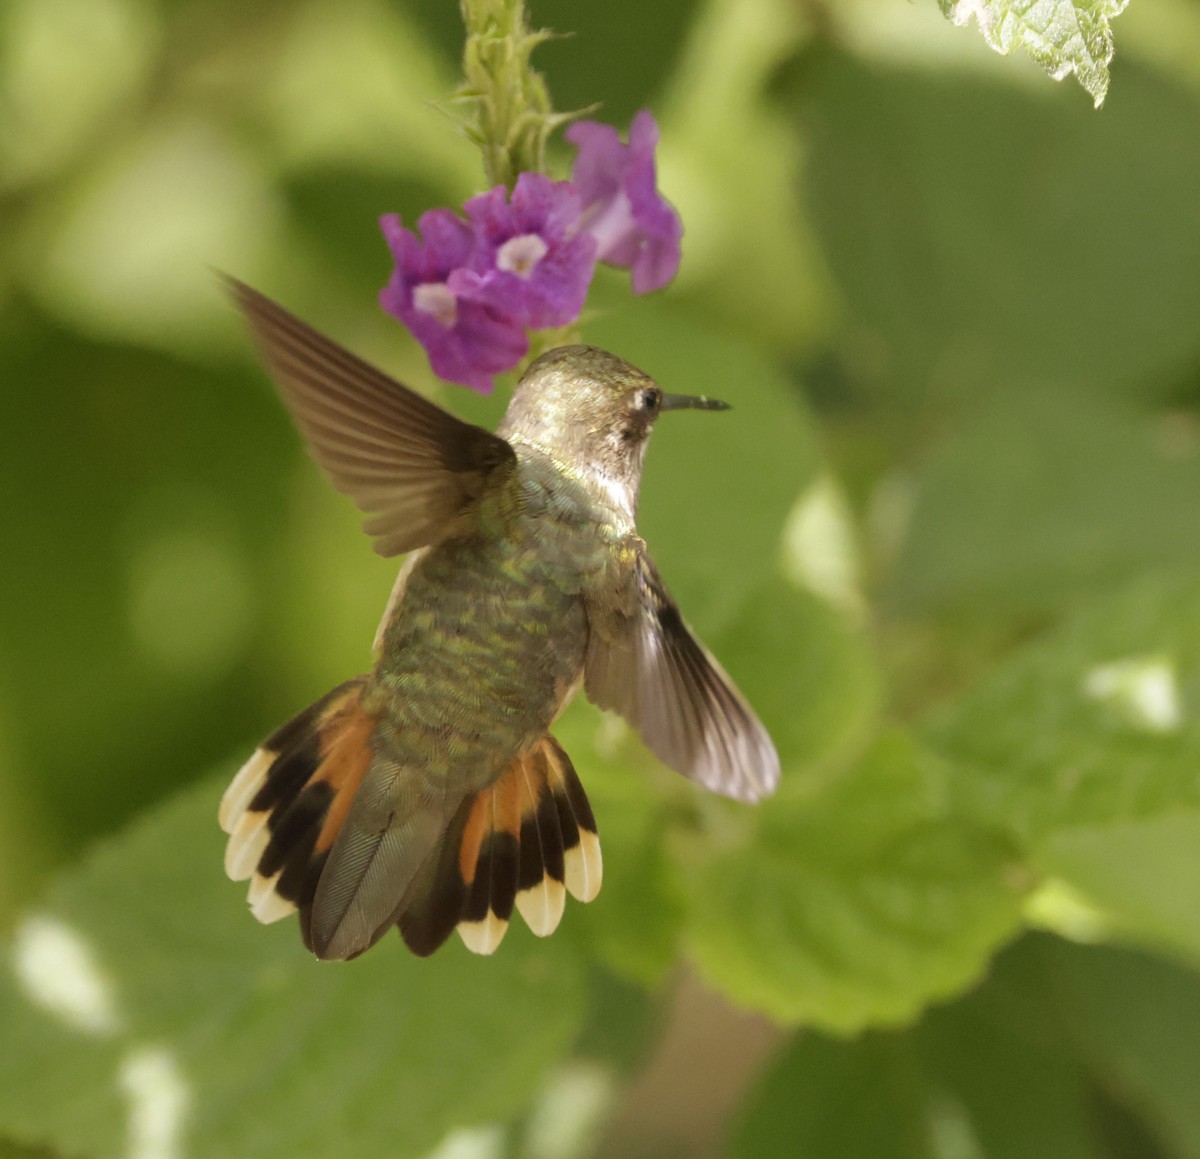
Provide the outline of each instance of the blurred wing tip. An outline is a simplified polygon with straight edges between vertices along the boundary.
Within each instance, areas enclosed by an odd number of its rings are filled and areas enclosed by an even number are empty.
[[[213,268],[213,273],[221,287],[229,297],[241,310],[245,311],[264,296],[236,277],[224,271]]]
[[[586,687],[589,697],[600,707],[615,710],[638,731],[648,748],[667,766],[714,793],[739,801],[755,802],[773,793],[781,776],[779,758],[769,735],[727,673],[689,628],[643,546],[640,542],[632,578],[641,611],[619,629],[615,642],[598,634],[587,656]]]
[[[747,754],[739,766],[730,769],[709,783],[714,790],[735,800],[749,804],[756,804],[773,795],[777,788],[781,777],[780,762],[774,749],[768,740],[766,749],[758,749]]]
[[[774,794],[781,780],[781,762],[774,744],[760,725],[754,752],[751,757],[751,762],[758,775],[751,778],[755,801],[764,799]]]
[[[781,776],[780,765],[776,763],[761,783],[759,787],[759,791],[756,800],[763,800],[773,795],[776,791],[780,782]]]

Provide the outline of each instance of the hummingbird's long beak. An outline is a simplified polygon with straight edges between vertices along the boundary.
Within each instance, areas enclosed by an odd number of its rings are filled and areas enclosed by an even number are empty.
[[[660,411],[681,409],[726,410],[730,409],[730,405],[722,401],[704,396],[692,396],[679,394],[663,393],[659,407]]]

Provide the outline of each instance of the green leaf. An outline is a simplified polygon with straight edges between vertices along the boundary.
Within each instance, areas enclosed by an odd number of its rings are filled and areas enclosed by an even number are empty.
[[[575,1056],[579,1058],[608,1064],[623,1072],[631,1072],[639,1065],[655,1040],[659,1013],[652,993],[640,985],[628,982],[600,967],[589,970],[588,981],[589,1002],[587,1016],[576,1044]]]
[[[999,954],[982,986],[956,1003],[932,1009],[913,1033],[926,1082],[931,1133],[943,1143],[936,1153],[985,1155],[990,1159],[1027,1159],[1032,1156],[1054,1156],[1058,1159],[1097,1159],[1093,1081],[1085,1059],[1068,1037],[1053,1027],[1053,1012],[1042,1008],[1043,991],[1040,974],[1030,975],[1029,939],[1025,939]],[[960,1147],[947,1146],[956,1137]]]
[[[369,173],[385,166],[390,173],[428,180],[458,197],[477,189],[483,179],[477,151],[438,111],[434,102],[447,100],[457,80],[457,44],[444,54],[430,38],[424,22],[405,11],[360,0],[342,4],[319,0],[301,9],[289,9],[278,27],[268,30],[277,48],[255,73],[263,79],[253,92],[271,121],[270,145],[295,169],[319,170],[340,167]],[[400,207],[380,202],[373,216]]]
[[[272,567],[287,472],[299,453],[266,384],[232,372],[221,376],[155,353],[82,340],[38,320],[0,341],[0,380],[44,385],[9,393],[9,438],[0,459],[0,491],[28,488],[36,502],[2,505],[0,539],[23,546],[0,559],[0,634],[6,642],[0,661],[2,747],[14,749],[10,773],[33,814],[50,822],[68,849],[124,822],[132,812],[163,797],[263,727],[255,708],[263,687],[250,670],[260,651],[267,571]],[[64,426],[64,415],[87,413],[96,419]],[[78,583],[76,565],[88,558],[88,582]],[[182,761],[164,759],[170,753],[188,753]]]
[[[881,599],[906,612],[963,611],[990,616],[1039,613],[1077,606],[1082,595],[1137,576],[1150,567],[1193,564],[1200,560],[1200,507],[1193,498],[1200,489],[1200,460],[1186,421],[1154,415],[1121,400],[1072,389],[1015,389],[979,400],[954,436],[936,447],[910,477],[915,507],[903,546],[886,580]]]
[[[730,1150],[730,1159],[793,1159],[797,1156],[869,1156],[873,1159],[938,1159],[929,1139],[923,1101],[927,1094],[917,1067],[911,1040],[897,1035],[870,1035],[850,1045],[807,1032],[797,1038],[768,1073],[740,1116]]]
[[[533,1094],[546,1071],[569,1047],[584,1017],[580,963],[564,939],[541,943],[515,928],[495,958],[476,959],[455,941],[432,959],[417,960],[393,937],[350,964],[317,963],[302,949],[293,920],[263,929],[244,912],[241,887],[224,880],[214,809],[222,786],[212,782],[170,802],[63,878],[41,909],[18,927],[9,959],[14,968],[0,976],[0,1134],[84,1156],[123,1153],[131,1136],[157,1130],[165,1154],[179,1148],[191,1156],[375,1154],[422,1155],[451,1127],[509,1115]]]
[[[1025,977],[1029,955],[1021,944],[1002,953],[982,986],[955,1003],[930,1010],[918,1026],[902,1033],[870,1032],[853,1041],[835,1041],[814,1032],[802,1033],[782,1054],[747,1105],[735,1132],[732,1153],[738,1159],[769,1159],[774,1156],[871,1156],[875,1159],[946,1159],[951,1156],[986,1156],[990,1159],[1028,1159],[1032,1156],[1054,1156],[1058,1159],[1096,1159],[1090,1076],[1074,1044],[1062,1034],[1046,1033],[1050,1019],[1039,1007],[1045,991],[1041,974]]]
[[[942,431],[964,401],[1018,384],[1071,383],[1092,393],[1166,393],[1193,364],[1197,345],[1189,322],[1200,313],[1200,223],[1188,192],[1200,186],[1200,106],[1194,94],[1132,64],[1123,70],[1120,99],[1098,119],[1090,111],[963,71],[864,61],[832,50],[806,59],[789,86],[791,114],[809,127],[803,189],[832,276],[846,305],[837,351],[851,405],[884,399],[892,405],[870,434],[891,440],[907,433],[924,445],[932,431]],[[1113,286],[1136,286],[1136,293],[1113,293]]]
[[[1200,954],[1200,785],[1194,772],[1200,759],[1200,581],[1187,577],[1142,582],[1084,606],[1066,626],[1011,658],[981,687],[935,715],[924,734],[929,744],[963,768],[959,783],[977,817],[1011,832],[1034,867],[1065,882],[1109,914],[1124,930]]]
[[[980,687],[943,708],[929,722],[924,737],[939,753],[963,767],[959,783],[985,821],[1006,827],[1026,848],[1068,827],[1126,822],[1200,807],[1200,784],[1195,777],[1200,741],[1200,582],[1190,577],[1139,581],[1115,595],[1088,602],[1064,627],[1015,654]]]
[[[723,848],[695,850],[696,866],[687,872],[690,947],[705,978],[735,1001],[787,1022],[805,1023],[848,1034],[869,1025],[896,1025],[912,1020],[925,1004],[956,992],[978,976],[991,952],[1016,929],[1022,888],[1009,872],[1009,847],[988,833],[965,822],[955,805],[949,768],[898,733],[884,736],[855,768],[809,800],[788,792],[760,805],[753,821],[727,835]]]
[[[1004,56],[1019,46],[1058,81],[1074,72],[1079,83],[1092,97],[1097,108],[1103,103],[1109,84],[1108,66],[1115,52],[1109,22],[1125,10],[1128,0],[1028,0],[939,0],[943,13],[957,25],[966,25],[972,16],[989,46]]]
[[[1158,1155],[1194,1159],[1200,1154],[1200,1116],[1194,1079],[1200,1067],[1200,975],[1141,953],[1108,947],[1085,947],[1034,935],[1001,952],[981,987],[953,1004],[932,1009],[917,1026],[902,1033],[868,1033],[851,1042],[834,1041],[812,1031],[797,1037],[779,1057],[747,1104],[734,1130],[731,1154],[738,1159],[768,1159],[792,1155],[871,1156],[881,1159],[946,1159],[950,1156],[1027,1159],[1032,1156],[1087,1159]]]
[[[1193,962],[1200,962],[1200,807],[1169,812],[1161,816],[1097,825],[1071,826],[1049,836],[1038,848],[1031,859],[1036,868],[1049,877],[1068,882],[1085,891],[1089,901],[1112,919],[1118,931],[1185,953]]]
[[[1138,1112],[1153,1129],[1165,1153],[1184,1159],[1200,1159],[1200,1101],[1196,1097],[1196,1077],[1200,1072],[1200,974],[1143,953],[1112,947],[1080,947],[1044,938],[1034,945],[1044,978],[1046,1013],[1062,1023],[1065,1032],[1111,1094]]]
[[[602,112],[590,114],[624,131],[639,108],[661,106],[656,94],[672,71],[687,39],[695,3],[648,7],[625,5],[586,6],[570,0],[541,0],[533,10],[533,22],[558,34],[535,53],[534,64],[545,76],[558,110],[583,109],[603,100]],[[628,37],[629,21],[637,19],[638,36]],[[614,84],[616,62],[620,63],[621,83]],[[455,29],[450,42],[461,40],[461,32]],[[423,8],[422,21],[431,19]]]

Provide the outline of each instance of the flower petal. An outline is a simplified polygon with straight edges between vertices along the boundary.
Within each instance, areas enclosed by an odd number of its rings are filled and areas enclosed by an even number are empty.
[[[659,136],[656,122],[648,110],[640,110],[631,124],[628,145],[622,143],[615,129],[592,121],[577,122],[568,129],[565,138],[579,148],[571,179],[584,202],[584,228],[597,239],[597,260],[630,269],[634,292],[645,293],[665,286],[677,273],[681,251],[682,224],[675,210],[658,190],[654,155]]]
[[[381,229],[395,259],[395,267],[387,285],[380,291],[381,308],[402,322],[425,348],[433,370],[442,378],[488,394],[494,387],[494,375],[513,368],[528,351],[528,339],[520,323],[480,303],[461,300],[453,284],[455,273],[474,258],[479,244],[473,227],[448,209],[435,209],[419,218],[420,239],[393,214],[380,218]]]
[[[486,305],[525,326],[539,329],[567,325],[579,316],[594,270],[596,245],[591,235],[579,230],[580,200],[569,182],[555,182],[539,173],[521,173],[509,201],[500,186],[469,200],[463,209],[476,229],[479,242],[471,267],[453,271],[449,285],[458,296]],[[517,269],[512,243],[518,242],[528,264]]]

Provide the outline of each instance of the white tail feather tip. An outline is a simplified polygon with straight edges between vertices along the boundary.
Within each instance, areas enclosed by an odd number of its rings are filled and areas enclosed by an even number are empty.
[[[564,884],[547,875],[538,885],[517,894],[515,904],[532,933],[539,937],[545,937],[553,933],[560,923],[565,908],[566,892]]]
[[[233,881],[247,880],[256,869],[269,840],[270,832],[267,826],[268,813],[245,814],[236,826],[227,843],[225,858],[225,871]]]
[[[270,887],[258,897],[254,897],[255,887],[250,890],[251,913],[262,924],[270,924],[283,919],[296,912],[296,905],[282,897],[273,888],[276,878],[270,879]],[[255,886],[260,881],[266,879],[256,879]]]
[[[275,759],[275,755],[259,748],[240,769],[224,793],[219,809],[218,820],[225,833],[232,833],[238,822],[265,780],[266,775]]]
[[[498,948],[507,930],[508,923],[490,911],[482,921],[460,922],[457,927],[458,932],[467,949],[474,953],[482,955],[490,955]]]
[[[598,895],[602,882],[602,858],[599,840],[596,834],[580,829],[580,843],[564,852],[564,872],[566,889],[580,902],[590,902]]]

